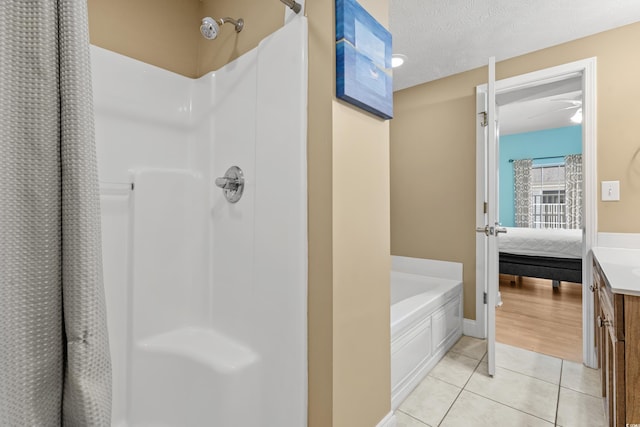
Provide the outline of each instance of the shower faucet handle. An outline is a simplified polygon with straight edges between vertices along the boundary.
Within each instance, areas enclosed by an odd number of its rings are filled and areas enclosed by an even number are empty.
[[[215,178],[215,185],[221,188],[226,199],[231,203],[235,203],[240,200],[243,193],[245,182],[244,176],[242,170],[236,166],[231,166],[226,172],[224,177]]]
[[[232,177],[228,177],[224,176],[226,177],[220,177],[215,179],[215,185],[221,188],[225,189],[230,188],[232,189],[244,184],[244,180],[242,177],[236,178]]]

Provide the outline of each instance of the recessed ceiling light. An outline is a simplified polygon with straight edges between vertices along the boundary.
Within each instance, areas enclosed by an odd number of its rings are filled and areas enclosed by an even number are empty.
[[[408,58],[405,55],[401,54],[393,54],[392,57],[392,68],[396,68],[402,66]]]

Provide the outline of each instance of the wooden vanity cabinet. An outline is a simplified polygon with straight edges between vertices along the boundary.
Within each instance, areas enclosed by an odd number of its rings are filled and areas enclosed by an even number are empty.
[[[602,379],[602,395],[605,400],[605,410],[609,427],[623,427],[630,424],[640,424],[640,297],[613,293],[611,287],[598,262],[594,259],[593,281],[596,344]]]

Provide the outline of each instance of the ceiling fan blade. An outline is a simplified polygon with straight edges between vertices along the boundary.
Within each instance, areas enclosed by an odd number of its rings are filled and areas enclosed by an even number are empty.
[[[552,99],[549,101],[554,102],[559,102],[570,103],[574,105],[575,106],[581,106],[582,104],[582,100],[564,99]]]
[[[561,111],[574,109],[581,108],[581,105],[574,105],[570,106],[558,109],[548,111],[528,117],[528,119],[531,119],[541,117],[545,115],[552,114]]]

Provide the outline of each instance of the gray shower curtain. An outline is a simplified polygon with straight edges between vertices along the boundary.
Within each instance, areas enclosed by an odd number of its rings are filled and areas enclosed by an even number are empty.
[[[87,7],[84,0],[1,0],[0,5],[0,426],[110,426],[111,376],[102,275],[99,204],[94,138],[88,36]]]

